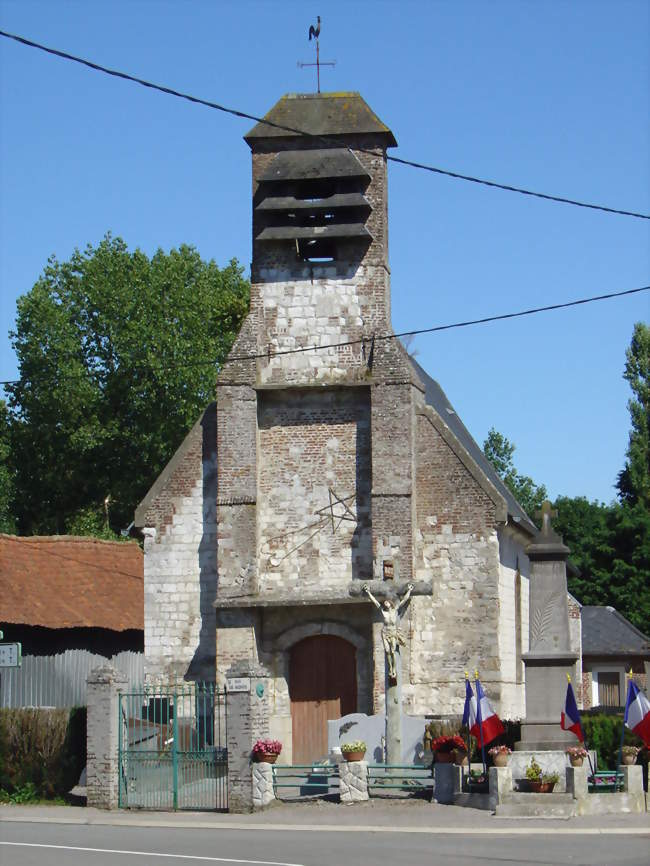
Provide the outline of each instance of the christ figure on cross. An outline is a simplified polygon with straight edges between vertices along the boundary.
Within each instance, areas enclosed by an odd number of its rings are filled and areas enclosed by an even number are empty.
[[[381,635],[388,664],[388,671],[389,679],[394,681],[397,677],[396,668],[396,656],[399,646],[405,646],[405,637],[398,624],[399,620],[409,601],[414,587],[413,583],[408,583],[406,591],[397,605],[388,598],[381,604],[373,595],[367,584],[363,585],[362,592],[366,594],[380,612],[384,622]]]

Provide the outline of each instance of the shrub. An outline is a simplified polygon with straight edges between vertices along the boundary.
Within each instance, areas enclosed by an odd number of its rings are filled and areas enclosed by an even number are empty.
[[[76,783],[85,764],[86,757],[85,738],[86,716],[85,708],[67,709],[21,709],[0,709],[0,788],[6,792],[6,797],[14,802],[44,798],[49,799],[65,795]]]
[[[617,766],[619,749],[623,722],[622,715],[602,714],[587,716],[583,718],[583,726],[588,747],[596,751],[599,770],[614,770]],[[641,740],[626,728],[623,744],[641,746]]]

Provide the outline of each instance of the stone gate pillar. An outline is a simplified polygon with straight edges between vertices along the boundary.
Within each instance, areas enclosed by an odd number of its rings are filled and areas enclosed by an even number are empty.
[[[234,664],[227,672],[227,728],[229,811],[238,813],[249,812],[254,809],[252,760],[251,753],[254,743],[259,739],[269,738],[269,701],[268,697],[270,676],[266,669],[253,661],[245,660]]]
[[[128,678],[108,663],[91,671],[87,679],[87,806],[105,809],[113,809],[118,807],[119,763],[118,749],[119,731],[119,707],[118,694],[127,690]]]

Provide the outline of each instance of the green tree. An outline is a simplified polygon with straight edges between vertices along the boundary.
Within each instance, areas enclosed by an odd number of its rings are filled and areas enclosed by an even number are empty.
[[[637,323],[634,327],[631,343],[626,353],[626,362],[624,376],[634,394],[628,403],[631,421],[626,463],[619,475],[617,485],[621,502],[633,505],[640,503],[650,510],[650,327],[643,323]]]
[[[530,477],[518,473],[515,467],[513,458],[516,446],[494,428],[491,428],[483,445],[484,454],[493,465],[499,475],[529,516],[535,519],[535,513],[540,509],[543,502],[547,497],[547,492],[544,485],[537,485]]]
[[[5,401],[0,400],[0,532],[11,534],[15,533],[16,523],[12,508],[14,493],[13,473],[10,466],[10,430],[8,413]]]
[[[89,524],[91,514],[101,515],[106,496],[111,497],[110,524],[117,531],[131,522],[134,509],[201,411],[214,398],[216,369],[228,353],[248,308],[249,287],[236,260],[220,270],[213,261],[204,262],[194,248],[185,245],[166,254],[159,249],[151,259],[138,249],[131,253],[123,240],[107,235],[97,247],[75,252],[66,263],[51,259],[33,289],[19,299],[15,332],[11,334],[19,363],[21,381],[9,388],[11,464],[15,474],[15,509],[21,534],[65,532]]]

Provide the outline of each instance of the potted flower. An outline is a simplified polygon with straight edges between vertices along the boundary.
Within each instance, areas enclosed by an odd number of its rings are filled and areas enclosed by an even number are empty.
[[[525,776],[528,783],[529,791],[536,793],[551,793],[555,785],[559,780],[559,773],[544,774],[540,765],[535,761],[535,757],[533,756],[530,763],[525,772]]]
[[[491,756],[494,766],[499,767],[506,767],[508,764],[508,760],[512,750],[506,745],[502,744],[493,747],[488,750],[488,754]]]
[[[627,745],[622,746],[622,765],[633,765],[636,763],[637,757],[641,750],[641,748],[635,746]]]
[[[588,751],[581,746],[573,746],[566,749],[566,753],[569,758],[572,767],[581,767],[585,758],[588,756]]]
[[[280,741],[267,739],[257,740],[253,747],[252,752],[253,759],[257,762],[274,764],[282,750],[282,745]]]
[[[364,758],[367,747],[366,743],[363,741],[355,741],[341,744],[340,748],[344,758],[348,761],[360,761]]]
[[[466,745],[461,736],[457,735],[450,736],[448,735],[443,735],[435,738],[431,742],[431,749],[435,756],[436,763],[452,763],[454,759],[454,753],[461,752],[464,759],[466,751]]]

